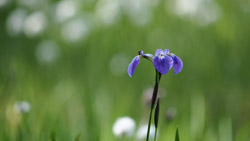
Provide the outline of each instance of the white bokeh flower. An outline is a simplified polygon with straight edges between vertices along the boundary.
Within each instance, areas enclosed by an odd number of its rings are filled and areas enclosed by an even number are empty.
[[[10,2],[8,0],[0,0],[0,8],[5,6]]]
[[[62,27],[62,31],[61,32],[62,36],[64,39],[65,40],[69,42],[76,42],[85,38],[86,37],[88,32],[90,28],[85,20],[81,18],[76,18],[78,19],[73,19],[67,23]]]
[[[98,1],[98,2],[96,6],[96,10],[95,13],[97,18],[103,23],[106,25],[110,25],[116,22],[118,18],[121,11],[121,7],[120,0],[102,0]]]
[[[43,64],[48,64],[53,62],[57,59],[60,54],[60,50],[59,46],[53,41],[51,40],[46,40],[42,41],[42,42],[38,44],[36,51],[36,56],[38,61]]]
[[[113,132],[115,136],[119,138],[120,137],[126,136],[127,137],[131,137],[133,136],[136,125],[134,120],[132,118],[128,117],[121,117],[117,119],[113,126]]]
[[[76,4],[72,1],[66,0],[62,0],[64,1],[61,1],[56,5],[55,10],[55,19],[56,21],[61,23],[69,19],[75,15],[77,11],[76,10]]]
[[[219,18],[220,14],[220,9],[217,3],[213,0],[170,0],[167,6],[167,9],[173,10],[171,11],[182,18],[186,18],[202,26],[207,25],[214,22]]]
[[[47,24],[47,19],[44,13],[40,12],[34,12],[25,19],[24,25],[23,29],[25,34],[29,37],[37,36],[38,35],[42,33],[45,28]]]
[[[139,141],[142,141],[146,139],[147,135],[148,125],[146,124],[141,126],[140,126],[137,132],[136,136]],[[149,140],[153,141],[155,133],[155,126],[153,125],[151,125],[149,136]]]
[[[25,101],[19,101],[15,103],[14,107],[13,107],[15,112],[20,113],[28,113],[29,112],[31,108],[29,102]]]
[[[7,19],[6,24],[6,29],[9,35],[14,36],[20,34],[22,32],[23,28],[24,21],[27,15],[27,11],[23,9],[19,8],[11,12]]]
[[[127,1],[123,1],[123,7],[125,11],[125,12],[128,16],[132,23],[138,26],[142,26],[147,24],[152,20],[153,16],[152,11],[152,7],[158,5],[156,4],[158,0],[155,0],[154,2],[150,0],[125,0]]]

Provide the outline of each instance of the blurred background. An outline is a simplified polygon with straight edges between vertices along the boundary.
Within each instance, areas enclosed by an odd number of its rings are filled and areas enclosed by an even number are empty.
[[[136,140],[136,131],[142,124],[147,124],[149,113],[148,102],[154,83],[155,72],[152,64],[145,59],[141,61],[132,79],[127,74],[127,67],[133,57],[137,55],[137,50],[142,50],[146,53],[154,54],[156,49],[169,49],[183,60],[184,65],[183,70],[180,74],[174,75],[173,70],[162,77],[160,88],[161,104],[159,124],[159,141],[174,141],[176,127],[179,127],[181,141],[248,141],[250,137],[250,54],[250,0],[236,0],[232,1],[222,0],[90,0],[0,0],[0,140],[62,140],[68,141],[73,140],[81,132],[81,140],[94,141],[107,141],[118,140],[112,132],[113,125],[118,117],[129,116],[135,120],[136,126],[134,135],[131,140]]]

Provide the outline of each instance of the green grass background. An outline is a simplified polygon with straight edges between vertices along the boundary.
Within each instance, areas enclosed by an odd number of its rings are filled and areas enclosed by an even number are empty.
[[[138,50],[142,50],[146,53],[154,53],[156,49],[169,49],[183,60],[184,65],[182,73],[175,76],[172,70],[162,77],[160,88],[166,93],[161,100],[159,127],[159,141],[174,141],[176,127],[179,127],[180,141],[248,141],[250,137],[250,55],[250,12],[245,12],[241,6],[244,5],[249,8],[249,1],[234,1],[220,0],[215,2],[220,6],[221,14],[217,21],[206,26],[199,26],[194,22],[181,18],[166,10],[167,1],[159,1],[159,5],[152,8],[153,19],[147,25],[141,26],[134,25],[125,14],[119,15],[119,20],[110,26],[101,25],[93,28],[86,38],[76,43],[67,43],[61,38],[60,33],[61,26],[49,21],[49,25],[42,35],[33,38],[29,38],[22,34],[17,36],[9,36],[6,30],[6,20],[10,12],[20,6],[13,1],[7,6],[0,9],[0,140],[4,141],[11,140],[33,141],[38,140],[48,140],[53,136],[58,140],[74,140],[78,133],[82,133],[81,140],[92,141],[109,141],[116,140],[112,132],[112,125],[118,117],[129,116],[136,120],[137,127],[142,123],[146,123],[148,118],[148,110],[143,103],[143,90],[154,85],[154,69],[151,63],[146,60],[141,61],[132,79],[127,75],[126,70],[129,63],[136,54]],[[47,39],[55,41],[60,46],[60,56],[52,64],[40,64],[36,57],[36,47],[39,42]],[[21,116],[9,112],[16,101],[30,101],[31,111],[27,114]],[[97,1],[83,1],[80,12],[94,12]],[[169,107],[175,107],[178,112],[176,117],[171,121],[167,121],[165,117],[166,112]],[[39,8],[46,13],[57,1],[50,1]],[[112,59],[121,57],[125,59],[125,63],[111,63]],[[118,74],[112,72],[114,68],[119,70]],[[90,23],[94,25],[99,23],[92,21]],[[29,13],[33,11],[28,9]]]

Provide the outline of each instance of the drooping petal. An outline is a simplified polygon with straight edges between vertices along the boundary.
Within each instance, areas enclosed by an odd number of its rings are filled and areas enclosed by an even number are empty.
[[[181,59],[177,56],[174,55],[173,58],[173,66],[175,75],[179,73],[179,71],[180,73],[183,68],[183,63]]]
[[[171,51],[169,49],[165,49],[164,52],[164,54],[167,54]]]
[[[160,72],[160,73],[164,75],[170,70],[173,65],[173,59],[171,57],[167,56],[161,57],[155,56],[153,60],[153,64],[156,70]]]
[[[130,64],[129,63],[128,70],[127,71],[129,76],[132,77],[136,68],[140,61],[140,58],[138,54],[136,57],[134,57]]]
[[[155,55],[156,56],[161,55],[159,54],[164,54],[163,50],[161,49],[157,49]]]

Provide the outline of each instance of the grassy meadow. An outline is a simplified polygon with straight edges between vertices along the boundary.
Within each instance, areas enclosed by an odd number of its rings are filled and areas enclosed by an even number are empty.
[[[87,0],[0,0],[0,141],[54,141],[73,141],[77,135],[81,134],[80,141],[118,141],[112,131],[113,124],[118,117],[128,116],[134,119],[136,124],[135,132],[132,138],[126,138],[122,140],[137,140],[136,132],[140,125],[147,124],[149,113],[147,97],[154,85],[155,70],[152,63],[144,59],[141,60],[132,78],[128,76],[127,69],[130,62],[140,49],[147,53],[155,54],[156,49],[169,49],[183,60],[183,70],[176,76],[172,70],[162,77],[160,87],[161,104],[159,119],[159,134],[158,141],[174,141],[176,127],[179,126],[180,141],[249,141],[250,137],[250,38],[250,1],[244,0],[231,1],[223,0]],[[16,105],[22,101],[26,101],[30,106],[27,112],[18,111]]]

